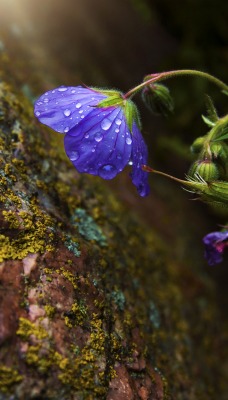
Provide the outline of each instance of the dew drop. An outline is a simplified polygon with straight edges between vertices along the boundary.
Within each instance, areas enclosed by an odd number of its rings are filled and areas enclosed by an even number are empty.
[[[68,132],[70,128],[68,127],[67,126],[64,130],[64,133],[67,133]]]
[[[116,131],[114,132],[119,133],[119,129],[118,128],[114,130]]]
[[[57,89],[59,90],[58,91],[62,92],[67,91],[67,88],[65,87],[61,87]]]
[[[82,119],[86,116],[82,115],[81,118]]]
[[[97,132],[94,137],[94,138],[96,142],[100,142],[103,138],[103,137],[102,133],[98,132]]]
[[[126,140],[126,144],[130,145],[132,143],[132,139],[129,137],[127,137]]]
[[[81,110],[80,109],[79,114],[83,113],[83,110]]]
[[[87,139],[88,137],[89,139],[89,133],[87,133],[84,137]]]
[[[48,92],[45,92],[44,96],[48,96]]]
[[[120,126],[122,122],[118,117],[115,121],[116,125]]]
[[[77,151],[73,151],[71,152],[69,157],[71,161],[76,161],[79,157],[79,153]]]
[[[131,165],[129,166],[133,165],[133,161],[131,160],[128,162],[128,165]]]
[[[46,97],[44,100],[44,103],[48,103],[49,101],[48,97],[47,99]]]
[[[111,121],[106,118],[101,122],[101,128],[104,130],[108,130],[109,129],[111,125]]]
[[[37,102],[37,105],[41,105],[44,104],[40,101],[41,102]]]
[[[70,91],[72,92],[70,93],[75,93],[77,91],[74,89]]]
[[[64,110],[64,114],[66,117],[70,116],[71,112],[69,109],[65,109],[67,110]]]
[[[78,109],[81,107],[81,103],[77,103],[75,107]]]
[[[100,177],[104,179],[111,179],[115,177],[117,173],[117,171],[116,167],[111,164],[106,164],[99,168],[98,172]]]
[[[95,152],[95,148],[93,148],[92,150],[93,154]]]
[[[55,90],[52,90],[53,95],[55,92]]]
[[[40,112],[38,111],[36,111],[35,114],[36,116],[40,116]]]

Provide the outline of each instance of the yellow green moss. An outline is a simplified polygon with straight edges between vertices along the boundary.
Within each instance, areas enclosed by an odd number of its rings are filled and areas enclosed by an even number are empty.
[[[71,312],[72,311],[74,315],[75,323],[78,325],[82,325],[84,321],[87,317],[87,307],[85,305],[78,303],[74,303],[71,308]]]
[[[54,315],[56,311],[55,307],[54,307],[50,305],[45,305],[44,307],[46,315],[50,318],[52,318]]]
[[[11,211],[5,211],[5,209],[2,213],[4,220],[8,222],[10,228],[12,229],[16,229],[20,227],[20,223],[18,218],[15,214],[15,212]]]
[[[20,373],[16,370],[15,369],[6,367],[7,366],[0,365],[0,390],[4,393],[10,391],[11,387],[12,386],[22,381],[23,380],[23,376],[19,374]]]
[[[54,236],[52,231],[53,221],[49,216],[39,209],[38,205],[32,204],[30,208],[31,212],[24,211],[20,211],[16,214],[12,211],[3,211],[3,218],[9,223],[9,227],[15,229],[19,227],[21,228],[16,238],[11,239],[7,236],[1,234],[1,242],[2,244],[0,252],[0,262],[1,262],[7,259],[22,259],[30,253],[35,253],[39,252],[43,253],[46,251],[52,251],[54,248],[52,244]]]
[[[19,209],[22,205],[21,199],[9,188],[5,189],[7,190],[2,190],[1,186],[0,188],[0,201],[5,204],[6,207],[10,207],[11,206]]]
[[[72,322],[69,316],[65,316],[64,318],[65,324],[67,327],[72,328],[73,326]]]
[[[91,322],[92,331],[90,336],[90,340],[89,340],[91,348],[95,350],[99,353],[100,353],[104,352],[105,346],[105,342],[107,335],[103,328],[102,327],[102,320],[98,318],[97,319],[97,314],[93,314],[93,318]]]
[[[48,332],[40,325],[35,325],[37,324],[33,323],[28,319],[22,317],[20,318],[19,319],[19,327],[16,333],[19,336],[24,340],[28,340],[29,339],[31,335],[33,335],[38,339],[40,340],[48,338],[49,336]]]
[[[77,283],[77,279],[71,272],[66,270],[62,267],[59,269],[55,271],[60,274],[62,275],[60,276],[62,276],[69,281],[73,285],[74,289],[77,289],[78,287]]]

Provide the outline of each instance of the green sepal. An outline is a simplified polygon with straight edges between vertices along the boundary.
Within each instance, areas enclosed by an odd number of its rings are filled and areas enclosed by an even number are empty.
[[[124,113],[126,118],[127,124],[129,128],[131,133],[132,133],[133,122],[137,122],[136,123],[140,129],[141,128],[141,124],[139,115],[138,110],[134,103],[130,100],[126,100],[124,107]]]
[[[207,114],[209,120],[212,122],[216,123],[219,119],[216,109],[212,100],[210,96],[208,95],[205,96],[206,100]]]
[[[228,182],[220,180],[211,182],[208,183],[203,180],[201,176],[195,174],[195,178],[187,177],[187,181],[185,181],[185,185],[194,192],[199,195],[200,195],[201,199],[206,202],[211,204],[221,206],[227,208],[228,208]]]
[[[108,97],[103,100],[99,103],[98,103],[97,107],[102,108],[106,108],[114,106],[123,106],[125,101],[123,98],[121,93],[120,92],[112,91],[99,91],[103,94],[106,94]]]
[[[214,127],[216,123],[211,120],[207,117],[203,115],[202,114],[202,118],[206,125],[208,125],[210,127]]]
[[[224,132],[220,135],[222,136],[220,136],[215,139],[213,139],[213,142],[220,141],[228,139],[228,127],[227,127],[221,132]]]
[[[228,182],[224,181],[217,181],[213,182],[209,185],[210,191],[214,197],[215,196],[219,200],[225,201],[227,206],[228,206]]]

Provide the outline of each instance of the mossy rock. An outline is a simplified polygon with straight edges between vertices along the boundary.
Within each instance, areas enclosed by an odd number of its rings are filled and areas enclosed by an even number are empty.
[[[164,400],[205,400],[219,398],[225,393],[225,377],[220,361],[222,359],[224,340],[218,325],[222,323],[217,304],[214,283],[194,269],[190,270],[171,256],[168,245],[160,239],[158,233],[146,227],[133,213],[128,211],[100,179],[78,174],[67,159],[63,150],[62,137],[41,126],[34,120],[32,104],[19,92],[16,84],[9,86],[4,78],[0,83],[1,207],[0,299],[1,303],[0,349],[0,398],[5,400],[14,399],[83,399],[134,400],[141,399]]]

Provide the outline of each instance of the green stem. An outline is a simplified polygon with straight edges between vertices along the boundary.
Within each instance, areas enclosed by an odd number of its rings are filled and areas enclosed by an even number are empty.
[[[161,72],[163,73],[152,74],[145,77],[146,81],[128,91],[124,96],[125,99],[134,95],[140,90],[144,87],[152,83],[164,80],[173,77],[187,75],[195,75],[199,77],[205,78],[209,80],[218,86],[222,89],[228,91],[228,86],[223,82],[217,78],[205,72],[194,70],[173,70],[175,71]]]
[[[146,165],[144,165],[143,164],[142,169],[147,172],[151,172],[156,174],[161,175],[165,177],[173,180],[184,185],[192,188],[193,187],[203,185],[199,182],[193,182],[180,179],[173,176],[160,171],[154,169]]]

